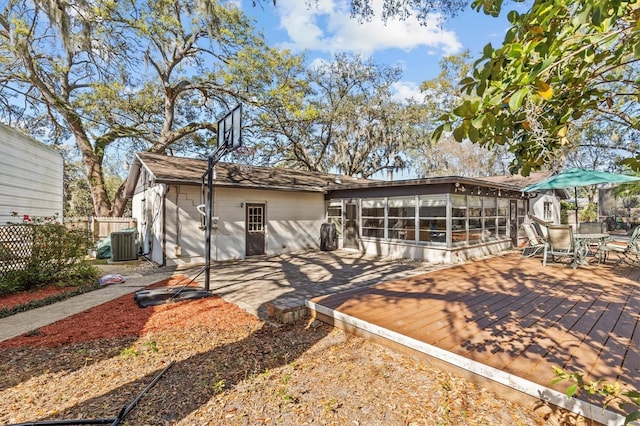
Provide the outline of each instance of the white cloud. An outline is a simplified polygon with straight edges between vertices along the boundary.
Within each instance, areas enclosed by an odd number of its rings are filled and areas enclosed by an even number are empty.
[[[310,68],[315,69],[322,67],[328,64],[329,61],[327,59],[321,58],[315,58],[309,63]]]
[[[400,81],[393,84],[392,86],[394,90],[394,95],[395,100],[399,102],[403,102],[410,99],[419,100],[425,96],[421,92],[418,84],[414,82],[408,81]]]
[[[316,6],[308,7],[305,1],[297,0],[278,0],[276,8],[280,18],[280,26],[287,31],[291,41],[283,46],[296,51],[311,50],[322,51],[330,53],[345,52],[361,53],[368,56],[377,51],[395,48],[408,51],[421,47],[448,55],[458,53],[463,48],[455,33],[439,27],[442,17],[436,14],[430,16],[428,26],[421,26],[414,17],[403,21],[391,20],[385,25],[381,19],[381,0],[372,0],[376,16],[369,22],[360,22],[350,16],[349,11],[344,0],[319,0]]]

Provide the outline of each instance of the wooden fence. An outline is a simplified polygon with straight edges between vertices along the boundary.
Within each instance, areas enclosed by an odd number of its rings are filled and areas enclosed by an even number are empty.
[[[91,233],[94,242],[97,242],[109,236],[112,232],[116,232],[124,229],[137,227],[137,221],[135,218],[125,217],[72,217],[70,218],[65,218],[64,221],[65,226],[70,229],[85,229]]]
[[[65,217],[63,222],[66,228],[71,230],[72,229],[80,229],[88,231],[86,232],[91,232],[91,217],[73,217],[69,218]]]

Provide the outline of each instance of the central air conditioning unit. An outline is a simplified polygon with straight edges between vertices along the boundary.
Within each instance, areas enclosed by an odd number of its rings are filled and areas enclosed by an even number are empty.
[[[120,261],[137,260],[138,255],[137,232],[126,231],[128,232],[111,232],[111,261]]]

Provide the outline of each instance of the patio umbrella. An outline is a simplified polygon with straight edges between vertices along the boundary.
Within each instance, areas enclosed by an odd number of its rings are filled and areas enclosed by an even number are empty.
[[[557,174],[537,183],[528,186],[523,189],[526,193],[546,189],[563,189],[574,188],[576,205],[576,226],[578,225],[577,204],[577,187],[600,184],[611,183],[622,183],[634,181],[639,181],[640,177],[584,169],[578,168],[573,168]]]

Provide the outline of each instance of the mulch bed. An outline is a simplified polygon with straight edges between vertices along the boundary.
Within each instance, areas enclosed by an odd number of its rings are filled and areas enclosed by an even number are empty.
[[[36,332],[0,343],[0,424],[61,419],[113,417],[139,393],[170,361],[175,363],[126,418],[129,425],[242,425],[282,424],[489,425],[537,425],[545,422],[529,409],[505,400],[462,379],[433,368],[426,364],[317,322],[302,321],[289,325],[276,325],[265,323],[217,296],[139,309],[130,294],[40,329]],[[177,277],[160,285],[175,284]]]
[[[38,300],[42,300],[48,297],[73,292],[78,288],[76,287],[63,287],[55,285],[31,291],[5,295],[0,296],[0,309],[5,308],[9,309],[19,305]]]

